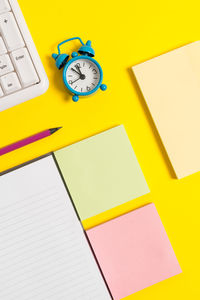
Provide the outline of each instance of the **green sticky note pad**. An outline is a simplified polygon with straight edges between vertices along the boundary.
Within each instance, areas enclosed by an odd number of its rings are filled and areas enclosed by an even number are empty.
[[[123,125],[121,125],[101,133],[55,152],[55,156],[67,185],[81,220],[84,220],[124,203],[145,194],[149,192],[149,189],[143,174]]]

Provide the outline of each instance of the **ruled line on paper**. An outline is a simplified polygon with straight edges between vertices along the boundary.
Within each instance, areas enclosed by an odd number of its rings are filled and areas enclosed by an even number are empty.
[[[89,246],[84,234],[83,229],[78,219],[70,198],[63,183],[54,161],[52,157],[50,156],[33,163],[4,176],[0,177],[0,299],[9,300],[14,300],[18,299],[23,300],[53,300],[62,299],[62,294],[65,299],[76,300],[89,300],[93,299],[98,300],[110,300],[111,299]],[[9,187],[13,187],[11,191]]]

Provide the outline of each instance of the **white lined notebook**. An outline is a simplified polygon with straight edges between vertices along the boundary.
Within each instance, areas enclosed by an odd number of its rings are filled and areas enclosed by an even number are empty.
[[[55,163],[53,156],[50,155],[0,177],[0,299],[7,300],[14,300],[18,299],[23,300],[59,300],[63,299],[78,300],[106,300],[111,298],[91,250],[68,194]]]

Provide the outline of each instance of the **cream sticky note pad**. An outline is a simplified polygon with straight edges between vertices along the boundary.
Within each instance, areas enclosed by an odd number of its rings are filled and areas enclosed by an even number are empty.
[[[154,204],[150,204],[93,228],[86,232],[92,246],[97,259],[108,285],[112,295],[115,300],[121,299],[129,295],[163,280],[181,273],[181,269],[161,221]]]
[[[83,220],[96,215],[145,194],[149,192],[148,187],[124,127],[121,125],[101,133],[55,152],[55,156],[71,195],[81,220]]]
[[[200,111],[200,40],[140,64],[133,67],[133,71],[135,75],[153,119],[165,147],[177,177],[181,178],[196,172],[200,170],[200,140],[199,136],[200,128],[200,119],[199,115]]]

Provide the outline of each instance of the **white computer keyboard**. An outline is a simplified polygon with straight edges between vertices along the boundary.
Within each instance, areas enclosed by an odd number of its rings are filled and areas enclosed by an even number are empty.
[[[48,87],[48,80],[36,49],[17,1],[18,0],[0,0],[0,111],[4,110],[25,101],[35,97],[45,92]]]

